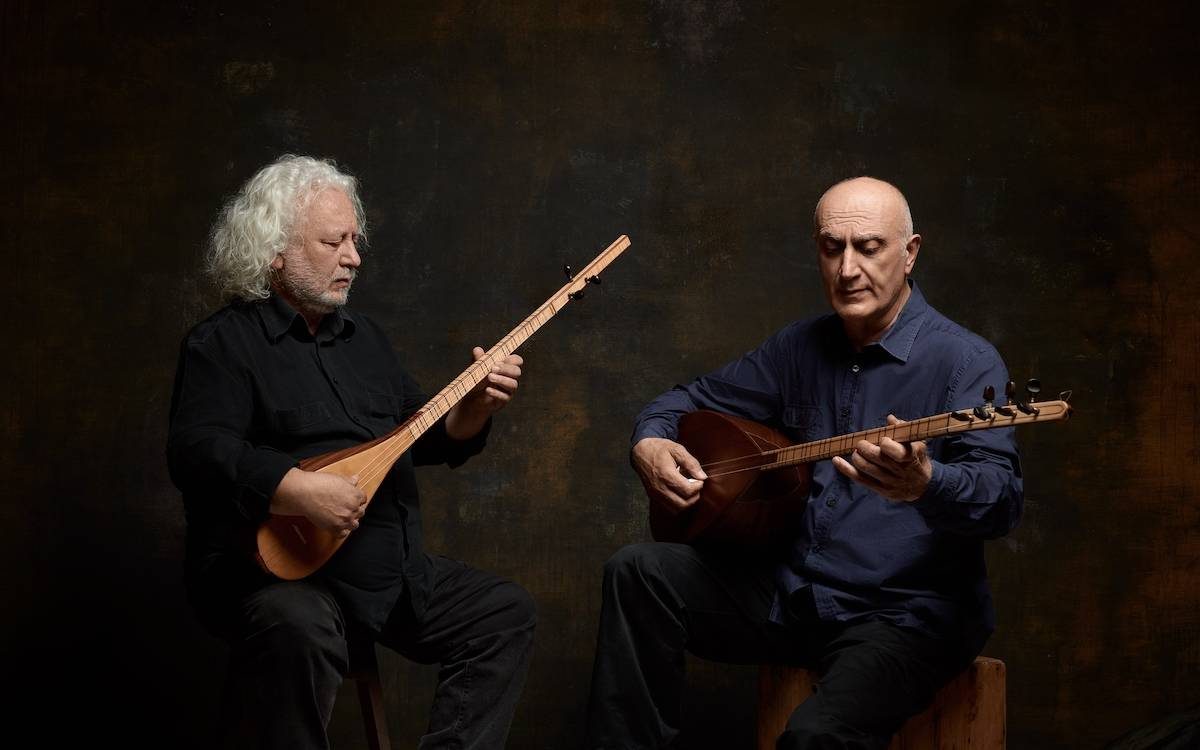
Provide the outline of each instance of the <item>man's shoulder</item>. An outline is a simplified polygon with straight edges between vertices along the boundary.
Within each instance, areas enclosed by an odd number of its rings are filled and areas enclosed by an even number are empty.
[[[261,326],[254,312],[254,306],[262,303],[246,302],[232,302],[214,312],[206,318],[193,326],[185,335],[183,341],[185,347],[203,347],[213,342],[232,335],[240,336],[254,330],[261,330]]]
[[[833,345],[842,336],[840,322],[835,313],[827,313],[799,319],[787,324],[773,333],[763,342],[763,346],[782,352],[794,353],[815,346],[825,347]]]
[[[927,317],[922,327],[920,335],[925,338],[927,344],[934,345],[973,358],[983,355],[993,356],[999,359],[999,353],[993,344],[981,335],[954,321],[931,306],[927,308]]]

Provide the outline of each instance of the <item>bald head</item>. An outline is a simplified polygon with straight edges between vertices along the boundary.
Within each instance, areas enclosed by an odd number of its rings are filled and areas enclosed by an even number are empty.
[[[830,304],[841,319],[850,341],[860,347],[878,340],[893,323],[909,297],[908,275],[913,271],[922,238],[913,233],[911,214],[903,194],[892,184],[869,177],[859,177],[840,182],[827,190],[819,201],[814,212],[814,232],[823,284]]]
[[[884,216],[896,222],[897,234],[913,235],[913,222],[909,206],[906,199],[899,189],[890,183],[875,178],[863,176],[847,179],[835,184],[823,194],[814,211],[814,231],[819,233],[821,228],[822,208],[828,205],[834,205],[877,209]]]

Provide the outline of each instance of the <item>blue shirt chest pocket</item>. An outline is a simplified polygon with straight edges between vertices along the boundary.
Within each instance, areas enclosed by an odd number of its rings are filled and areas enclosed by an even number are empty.
[[[788,404],[784,407],[781,420],[786,434],[795,442],[803,442],[812,440],[820,428],[821,417],[820,408],[810,404]]]

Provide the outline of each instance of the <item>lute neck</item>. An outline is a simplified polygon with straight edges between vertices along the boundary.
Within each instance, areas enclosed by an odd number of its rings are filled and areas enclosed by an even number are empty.
[[[485,379],[495,365],[516,350],[573,299],[577,297],[589,283],[589,279],[598,275],[630,245],[627,235],[621,235],[584,268],[578,272],[552,296],[472,364],[394,430],[389,440],[395,439],[395,445],[389,453],[394,453],[393,459],[397,458],[443,417],[481,382]]]
[[[863,440],[878,446],[885,436],[901,444],[970,431],[1008,427],[1037,422],[1063,420],[1068,418],[1071,410],[1067,402],[1059,400],[1035,403],[1036,413],[1025,413],[1013,405],[1005,407],[1012,415],[1005,415],[993,407],[983,408],[987,418],[978,417],[973,411],[949,412],[915,420],[804,443],[764,452],[763,456],[773,460],[759,466],[760,470],[768,470],[823,460],[850,453],[858,441]]]

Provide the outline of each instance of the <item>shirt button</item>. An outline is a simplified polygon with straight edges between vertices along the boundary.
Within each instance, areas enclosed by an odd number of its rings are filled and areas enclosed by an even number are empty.
[[[836,506],[837,502],[837,498],[828,498],[825,503],[827,507],[832,508]]]
[[[861,368],[859,364],[856,364],[852,365],[851,370],[854,374],[860,372]]]

